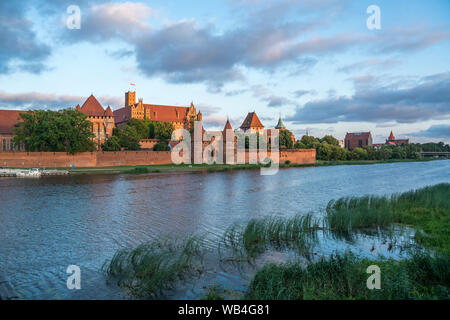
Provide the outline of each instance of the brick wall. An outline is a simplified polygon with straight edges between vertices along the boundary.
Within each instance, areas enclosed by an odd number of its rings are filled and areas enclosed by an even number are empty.
[[[120,151],[116,152],[91,152],[79,153],[75,155],[59,152],[12,152],[0,153],[0,166],[5,167],[23,167],[27,168],[36,167],[70,167],[73,165],[76,167],[99,167],[137,165],[166,164],[172,163],[171,158],[171,153],[167,151],[153,152],[155,151]],[[316,154],[315,149],[307,149],[303,150],[285,150],[280,152],[280,164],[288,160],[294,163],[315,163],[316,159]],[[248,163],[248,152],[245,159]]]

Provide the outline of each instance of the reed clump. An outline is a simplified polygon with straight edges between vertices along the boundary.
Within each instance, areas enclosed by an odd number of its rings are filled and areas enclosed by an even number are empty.
[[[199,267],[202,256],[201,239],[197,237],[190,237],[184,240],[178,240],[168,239],[160,241],[156,241],[140,245],[136,248],[132,249],[124,249],[117,251],[111,260],[106,262],[102,268],[103,272],[111,279],[116,280],[119,286],[127,291],[127,293],[136,298],[153,298],[159,295],[166,289],[170,289],[176,281]]]
[[[322,229],[317,220],[313,218],[312,214],[306,215],[297,215],[291,218],[275,217],[256,218],[249,221],[245,227],[235,224],[228,228],[223,237],[222,242],[226,248],[231,249],[235,253],[250,258],[254,258],[269,247],[280,248],[293,248],[298,250],[300,254],[307,255],[316,239],[316,231]]]
[[[439,250],[449,251],[450,241],[450,183],[443,183],[389,196],[379,196],[347,197],[330,201],[327,206],[326,211],[325,223],[330,230],[336,232],[350,232],[366,228],[387,228],[396,222],[416,228],[415,240],[431,248]]]
[[[435,256],[422,253],[415,253],[408,259],[400,261],[388,260],[377,260],[361,259],[349,252],[344,254],[335,254],[327,259],[323,258],[317,262],[304,267],[298,261],[285,264],[268,264],[258,271],[252,280],[244,297],[246,299],[285,300],[338,299],[355,299],[362,300],[369,299],[373,300],[380,299],[450,299],[450,259],[448,254]],[[366,270],[371,265],[378,265],[381,270],[381,289],[368,290],[366,283],[368,276]]]

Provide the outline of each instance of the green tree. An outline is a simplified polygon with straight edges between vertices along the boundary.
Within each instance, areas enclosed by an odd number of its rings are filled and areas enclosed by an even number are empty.
[[[126,124],[126,126],[133,127],[134,127],[140,139],[148,139],[150,134],[149,124],[151,124],[147,121],[144,121],[136,119],[132,118],[134,119],[130,119]]]
[[[154,135],[156,139],[165,140],[170,140],[173,132],[174,130],[172,123],[168,122],[156,122],[154,126]]]
[[[107,140],[105,142],[102,146],[102,150],[105,151],[119,151],[121,148],[120,141],[118,137],[113,135]]]
[[[376,153],[375,149],[371,146],[365,146],[362,148],[366,151],[367,155],[366,159],[369,160],[375,160],[376,158]]]
[[[284,129],[279,131],[279,139],[280,147],[283,146],[287,148],[288,149],[292,149],[293,145],[292,134],[289,130]]]
[[[79,152],[92,151],[96,149],[96,145],[93,139],[95,137],[92,131],[92,124],[82,112],[72,109],[65,109],[60,111],[42,110],[37,110],[32,112],[19,114],[23,121],[18,123],[14,131],[15,136],[14,141],[15,145],[23,143],[26,151],[59,152],[66,152],[72,154]]]
[[[140,138],[139,134],[137,132],[135,127],[131,126],[125,126],[123,130],[119,129],[115,129],[113,135],[117,136],[120,146],[128,150],[139,150],[140,148],[140,143],[139,145]]]
[[[170,151],[170,148],[167,142],[164,142],[162,141],[158,143],[153,147],[153,151]]]
[[[367,160],[368,158],[368,154],[366,150],[362,148],[357,147],[352,150],[352,152],[358,155],[358,159],[363,160]]]
[[[330,145],[340,146],[339,145],[339,141],[337,139],[330,135],[328,135],[324,136],[321,140],[320,138],[320,142],[326,142]]]
[[[297,140],[294,146],[295,149],[307,149],[306,145],[300,140]]]
[[[305,148],[316,148],[320,145],[320,141],[316,138],[312,136],[304,135],[301,139],[300,141],[307,147]]]
[[[330,160],[332,152],[333,152],[331,146],[326,142],[321,142],[317,148],[317,159],[320,160]]]

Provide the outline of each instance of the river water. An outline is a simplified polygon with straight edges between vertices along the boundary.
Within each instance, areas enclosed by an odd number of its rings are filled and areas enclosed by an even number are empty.
[[[195,233],[206,235],[206,248],[215,253],[218,240],[232,223],[244,223],[252,218],[273,215],[286,217],[309,212],[321,215],[329,200],[345,196],[356,196],[368,194],[391,194],[443,182],[450,182],[450,160],[421,162],[282,169],[274,176],[261,176],[258,170],[205,173],[184,173],[132,175],[80,175],[26,179],[0,178],[0,272],[10,280],[22,299],[120,299],[124,297],[120,289],[113,283],[108,284],[103,274],[99,271],[104,261],[111,258],[117,249],[136,246],[144,242],[163,237],[176,235],[182,237]],[[202,288],[211,280],[239,292],[244,290],[249,275],[242,275],[216,265],[208,269],[208,279],[176,294],[172,298],[197,299],[202,293]],[[389,254],[380,242],[371,252],[375,240],[355,242],[329,241],[320,249],[323,253],[349,248],[364,255]],[[69,265],[78,265],[82,271],[82,290],[68,290],[66,286],[67,275],[66,270]],[[268,260],[279,258],[275,255]]]

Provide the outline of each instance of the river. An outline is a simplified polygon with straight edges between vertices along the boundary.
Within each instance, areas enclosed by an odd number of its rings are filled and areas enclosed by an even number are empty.
[[[169,235],[183,236],[198,233],[206,235],[206,245],[213,253],[219,239],[228,226],[235,222],[244,223],[252,218],[271,215],[290,216],[295,214],[313,212],[317,215],[321,215],[329,200],[345,196],[356,196],[368,194],[390,194],[444,182],[450,182],[450,160],[441,161],[393,163],[389,164],[332,166],[328,167],[282,169],[274,176],[261,176],[258,170],[205,173],[158,173],[139,175],[78,175],[29,179],[0,178],[0,273],[5,274],[23,299],[120,299],[124,297],[120,289],[112,283],[108,284],[99,270],[106,259],[110,259],[118,248],[133,247],[144,242]],[[238,291],[245,289],[246,277],[217,266],[209,269],[210,279]],[[367,255],[386,252],[381,246],[373,253],[368,249],[373,243],[363,241],[358,243],[328,242],[321,250],[326,253],[346,246]],[[66,286],[67,275],[66,270],[69,265],[79,265],[82,271],[82,290],[68,290]],[[197,286],[172,297],[193,299],[198,297],[201,291]]]

